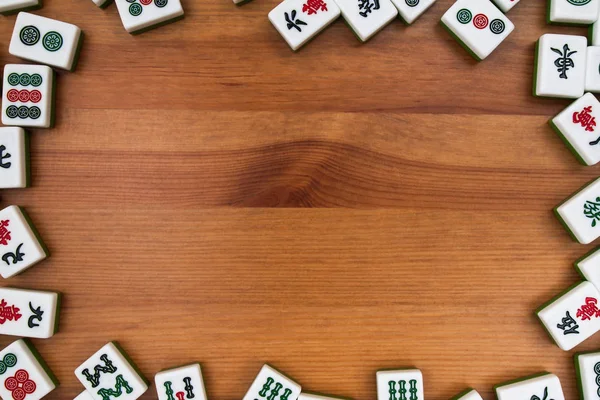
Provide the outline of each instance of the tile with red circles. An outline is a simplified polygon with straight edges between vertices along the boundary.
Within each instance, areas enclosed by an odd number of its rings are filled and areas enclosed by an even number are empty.
[[[50,67],[41,65],[15,64],[7,64],[4,69],[2,100],[2,124],[9,126],[47,128],[52,127],[54,120],[54,103],[53,99],[54,73]]]

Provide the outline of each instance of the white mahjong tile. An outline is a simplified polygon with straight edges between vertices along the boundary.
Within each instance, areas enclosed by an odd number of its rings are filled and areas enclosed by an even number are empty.
[[[398,10],[400,16],[407,24],[411,24],[430,8],[434,4],[436,0],[391,0]]]
[[[600,103],[593,94],[587,93],[571,104],[555,117],[548,122],[551,126],[581,163],[587,165],[594,165],[600,161],[600,128],[597,124],[597,118],[600,123]]]
[[[112,0],[92,0],[96,6],[97,6],[100,8],[106,8],[110,4]]]
[[[418,398],[424,400],[423,379],[421,371],[417,369],[399,369],[397,370],[381,370],[376,372],[377,390],[377,396],[378,400],[385,400],[396,399],[396,393],[413,394]]]
[[[593,284],[600,290],[600,248],[596,248],[595,250],[586,254],[574,263],[576,269],[579,273],[585,280],[589,281]]]
[[[313,393],[303,392],[298,396],[298,400],[349,400],[339,397],[335,397],[321,394]]]
[[[397,17],[398,11],[390,0],[336,0],[343,17],[359,39],[364,42],[368,40],[372,37]]]
[[[59,315],[60,311],[60,294],[55,292],[10,288],[0,288],[0,334],[34,338],[48,338],[54,335],[58,328]]]
[[[600,293],[596,287],[589,282],[585,281],[554,298],[545,304],[536,311],[538,317],[551,337],[552,337],[560,349],[567,351],[573,348],[600,330],[600,310],[597,306]]]
[[[159,400],[189,399],[206,400],[207,398],[202,375],[200,364],[196,363],[195,364],[187,365],[158,372],[155,376],[155,383]]]
[[[508,36],[514,29],[513,23],[493,4],[488,0],[459,0],[442,16],[441,23],[469,52],[475,59],[482,60],[489,56]]]
[[[148,390],[148,385],[143,377],[138,373],[136,368],[115,342],[109,342],[88,359],[75,370],[75,374],[78,379],[95,400],[105,400],[111,396],[119,397],[119,400],[135,400]]]
[[[183,18],[184,12],[180,0],[115,0],[123,25],[127,32],[134,34],[143,32],[148,30]]]
[[[267,364],[265,364],[261,369],[254,381],[245,395],[242,400],[296,400],[300,394],[301,390],[301,386],[282,373]]]
[[[600,19],[597,20],[597,21],[593,23],[588,32],[591,46],[600,46]],[[600,16],[600,11],[599,14]]]
[[[599,10],[600,0],[550,0],[548,4],[549,9],[547,15],[548,19],[548,23],[558,23],[588,25],[597,22]]]
[[[30,223],[27,216],[21,208],[17,206],[9,206],[0,211],[0,275],[4,278],[8,278],[24,271],[47,257],[47,253],[43,244],[39,238],[35,229]]]
[[[7,15],[26,10],[33,10],[42,7],[42,0],[2,0],[0,3],[0,14]]]
[[[472,389],[468,389],[467,391],[462,393],[451,399],[452,400],[483,400],[481,396],[476,390]]]
[[[52,127],[54,122],[54,72],[50,67],[43,65],[15,64],[7,64],[4,69],[2,99],[2,124],[12,126],[47,128]]]
[[[75,400],[94,400],[94,398],[86,391],[82,391],[78,396],[73,399]]]
[[[30,342],[23,339],[19,339],[0,351],[0,397],[4,399],[21,400],[40,400],[58,386],[58,382],[44,361]]]
[[[565,200],[558,206],[554,210],[555,215],[576,241],[583,244],[587,244],[593,241],[600,236],[600,179],[596,179],[582,187],[574,194]]]
[[[493,0],[493,1],[496,5],[502,12],[506,13],[512,9],[520,0]]]
[[[583,36],[552,34],[544,34],[539,39],[536,46],[535,64],[536,68],[534,79],[534,96],[568,98],[579,98],[584,94],[587,45],[587,38]]]
[[[9,53],[17,57],[71,71],[75,69],[80,45],[83,38],[82,31],[75,25],[32,14],[21,11],[17,16],[9,48]]]
[[[564,400],[564,396],[560,382],[557,376],[547,373],[546,374],[524,378],[496,386],[495,388],[498,400],[514,400],[521,399],[528,400],[537,398],[541,400],[543,399],[550,400]]]
[[[581,395],[583,400],[591,400],[600,398],[600,352],[588,352],[584,353],[579,353],[575,355],[574,360],[577,380]]]
[[[4,189],[11,188],[23,188],[28,186],[29,176],[29,162],[28,135],[21,127],[0,127],[0,188]]]
[[[268,13],[268,17],[270,21],[294,52],[308,42],[339,17],[340,13],[340,9],[333,0],[285,0]]]
[[[600,93],[600,46],[591,46],[587,48],[586,57],[586,66],[585,89],[586,91],[591,92]]]

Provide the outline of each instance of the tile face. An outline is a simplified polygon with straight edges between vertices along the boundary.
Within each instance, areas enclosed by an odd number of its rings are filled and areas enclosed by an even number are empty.
[[[159,372],[155,376],[155,383],[159,400],[185,400],[190,399],[207,400],[201,369],[200,365],[196,363]]]
[[[586,61],[586,67],[585,90],[591,92],[600,93],[600,46],[591,46],[587,48]]]
[[[176,21],[184,16],[184,11],[179,0],[115,0],[123,25],[127,32],[132,33],[138,33],[167,23]]]
[[[110,342],[104,346],[75,370],[75,374],[90,395],[96,400],[109,400],[113,397],[117,397],[121,400],[134,400],[138,398],[148,389],[148,385],[143,377],[138,374],[135,367],[131,365],[127,358],[121,351],[115,342]]]
[[[80,42],[82,38],[82,32],[77,26],[37,15],[21,12],[17,16],[9,48],[9,53],[15,56],[66,70],[73,70],[76,64]]]
[[[4,189],[11,188],[23,188],[28,186],[29,166],[29,153],[27,133],[22,128],[14,127],[0,127],[0,188]]]
[[[444,27],[468,50],[475,59],[482,60],[489,56],[508,36],[514,29],[512,22],[496,7],[488,0],[458,0],[442,17],[441,22]]]
[[[598,0],[549,0],[548,23],[558,23],[577,24],[588,25],[597,21],[600,1]]]
[[[9,125],[27,127],[49,128],[53,125],[54,117],[54,72],[50,67],[39,65],[15,64],[7,64],[4,69],[2,100],[2,124]]]
[[[84,391],[80,393],[74,400],[93,400],[93,397],[86,391]]]
[[[312,393],[302,392],[298,398],[298,400],[348,400],[337,397],[333,397],[315,393]]]
[[[471,389],[457,396],[450,400],[483,400],[479,393],[475,390]]]
[[[285,0],[276,7],[269,13],[268,17],[270,21],[292,49],[295,51],[308,42],[339,17],[340,13],[340,9],[333,0]]]
[[[6,15],[14,13],[25,10],[31,10],[39,8],[42,6],[41,0],[3,0],[0,4],[0,14]]]
[[[436,0],[391,0],[398,10],[400,16],[406,23],[411,24],[417,19],[434,4]]]
[[[537,315],[547,331],[561,349],[567,351],[573,348],[600,330],[600,309],[598,309],[597,304],[600,297],[600,293],[596,287],[589,282],[584,281],[573,288],[553,299],[536,311]]]
[[[520,0],[493,0],[493,1],[500,10],[505,13],[511,10]]]
[[[301,390],[301,386],[286,376],[269,365],[265,364],[262,368],[242,400],[296,400],[300,394]]]
[[[600,398],[600,352],[590,353],[580,353],[575,355],[575,365],[578,384],[583,400],[591,400]]]
[[[55,292],[8,288],[0,288],[0,334],[34,338],[48,338],[54,335],[58,327],[60,295]]]
[[[518,381],[500,385],[495,388],[497,394],[498,400],[533,399],[537,398],[541,399],[564,400],[562,388],[558,377],[552,374],[544,374],[544,375],[522,379]]]
[[[7,400],[40,400],[58,386],[58,382],[47,366],[30,343],[21,339],[14,342],[5,348],[0,353],[0,393],[0,397]]]
[[[396,8],[390,0],[337,0],[336,2],[340,9],[343,17],[359,39],[364,42],[368,40],[398,16],[398,12]]]
[[[38,238],[32,225],[29,225],[28,221],[22,210],[16,206],[10,206],[0,211],[0,275],[4,278],[8,278],[24,271],[47,257],[47,253],[42,242]]]
[[[593,94],[587,93],[579,99],[574,102],[550,121],[550,125],[566,144],[580,162],[586,165],[594,165],[600,161],[600,127],[597,127],[597,118],[600,118],[600,103]]]
[[[597,238],[600,234],[600,179],[596,179],[582,188],[554,209],[555,215],[576,241],[583,244],[588,244]]]
[[[575,268],[584,279],[590,282],[600,290],[600,248],[598,248],[593,251],[587,254],[575,262]]]
[[[423,379],[421,371],[417,369],[408,369],[404,370],[387,370],[377,371],[376,375],[377,385],[377,400],[395,400],[399,397],[404,398],[412,397],[424,400]]]
[[[537,43],[535,60],[534,95],[537,96],[567,98],[577,98],[583,96],[585,84],[585,74],[587,47],[587,39],[583,36],[546,34],[541,36]]]

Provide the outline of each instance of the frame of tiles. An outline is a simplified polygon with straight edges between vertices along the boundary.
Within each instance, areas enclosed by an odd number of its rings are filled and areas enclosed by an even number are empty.
[[[24,210],[17,206],[12,205],[0,211],[0,275],[4,278],[8,278],[20,273],[46,258],[49,253],[32,223]]]
[[[469,388],[451,399],[452,400],[483,400],[479,393],[476,390]]]
[[[587,165],[594,165],[600,161],[600,127],[596,127],[596,117],[600,118],[600,103],[593,94],[587,93],[574,102],[548,122],[554,131],[558,134],[580,163]]]
[[[573,239],[578,242],[583,244],[587,244],[593,241],[600,236],[600,178],[599,178],[585,185],[572,195],[556,207],[553,210],[556,217],[567,230]]]
[[[400,398],[415,398],[424,399],[423,380],[421,371],[417,369],[391,369],[387,370],[380,370],[376,372],[377,392],[377,400],[396,400],[399,393]]]
[[[92,0],[96,6],[97,6],[102,9],[104,9],[108,7],[111,4],[112,0]]]
[[[498,400],[533,399],[542,399],[565,400],[559,378],[555,375],[547,373],[540,374],[511,381],[498,385],[494,387]]]
[[[303,392],[299,395],[298,400],[349,400],[351,399],[340,397],[335,397],[319,393],[305,392]]]
[[[29,137],[27,133],[23,128],[15,127],[0,127],[0,188],[4,189],[11,188],[21,188],[28,187],[30,182],[29,153]]]
[[[34,338],[48,338],[54,335],[58,329],[60,310],[60,304],[61,294],[56,292],[9,288],[0,288],[0,334]]]
[[[53,71],[50,67],[43,65],[15,64],[7,64],[4,69],[2,100],[2,123],[9,126],[14,125],[26,127],[49,128],[54,125],[54,110],[55,76]]]
[[[9,15],[14,14],[21,11],[30,11],[38,9],[42,7],[42,0],[3,0],[0,6],[0,15]]]
[[[506,13],[510,11],[515,5],[519,3],[520,0],[492,0],[495,4],[502,12]]]
[[[116,342],[109,342],[88,359],[74,371],[76,376],[91,396],[96,400],[111,400],[111,397],[119,397],[119,400],[135,400],[148,390],[148,383],[125,353]]]
[[[562,350],[568,351],[575,347],[600,330],[600,310],[596,305],[600,297],[600,293],[596,287],[590,282],[584,281],[568,289],[541,306],[536,312],[537,316],[550,336]]]
[[[597,351],[588,352],[578,353],[574,355],[574,361],[577,381],[580,394],[584,400],[600,398],[600,352]]]
[[[586,66],[585,87],[585,91],[591,92],[600,93],[600,46],[591,46],[587,48],[586,59]]]
[[[5,348],[0,353],[0,397],[4,399],[21,400],[40,400],[59,385],[58,381],[34,347],[28,340],[21,339],[14,342]]]
[[[17,16],[9,48],[9,54],[31,61],[49,65],[58,68],[73,71],[76,66],[83,37],[83,32],[75,25],[32,14],[21,11]]]
[[[575,261],[574,265],[576,270],[583,279],[588,281],[595,285],[600,291],[600,248],[596,248]]]
[[[554,23],[574,25],[588,25],[597,21],[598,19],[600,0],[549,0],[548,4],[547,21],[549,24]]]
[[[288,44],[293,51],[295,51],[311,40],[340,16],[340,9],[333,0],[285,0],[268,13],[268,17],[270,21]]]
[[[458,0],[455,4],[450,7],[441,19],[441,23],[445,28],[467,51],[471,56],[480,61],[488,57],[510,34],[514,29],[513,23],[493,4],[488,0]]]
[[[583,36],[552,34],[544,34],[537,40],[535,55],[533,92],[534,96],[566,98],[579,98],[584,94],[587,45],[587,38]]]
[[[180,0],[115,0],[121,20],[126,31],[132,34],[139,34],[147,31],[179,20],[184,17],[184,12]]]
[[[301,386],[293,380],[266,363],[261,369],[250,387],[244,396],[242,400],[296,400],[301,392]]]
[[[195,363],[161,371],[155,375],[155,383],[159,400],[186,400],[190,399],[207,400],[201,369],[201,364]]]
[[[390,0],[335,0],[338,6],[344,19],[359,40],[366,42],[390,23],[397,17],[398,13],[397,9]]]
[[[398,10],[400,18],[407,24],[411,24],[430,8],[437,0],[391,0],[392,2]]]

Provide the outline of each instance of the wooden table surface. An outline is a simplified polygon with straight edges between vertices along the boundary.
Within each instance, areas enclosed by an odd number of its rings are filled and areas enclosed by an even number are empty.
[[[79,25],[87,33],[77,72],[58,74],[56,129],[32,131],[33,188],[1,192],[2,207],[13,204],[25,207],[51,250],[52,258],[1,284],[65,292],[59,333],[51,339],[33,341],[62,383],[47,399],[71,399],[83,389],[72,371],[109,340],[118,340],[151,381],[158,370],[196,360],[202,363],[210,400],[240,400],[264,362],[272,363],[302,383],[304,389],[366,400],[374,400],[376,369],[412,365],[423,370],[427,400],[445,400],[470,385],[491,400],[493,384],[545,370],[558,374],[568,400],[577,397],[572,352],[563,352],[550,341],[532,312],[536,307],[579,279],[571,263],[593,247],[574,244],[550,212],[553,207],[599,173],[598,167],[581,167],[545,122],[570,102],[531,96],[534,43],[543,32],[586,34],[586,29],[545,26],[545,1],[525,0],[508,14],[517,28],[489,59],[477,64],[442,28],[438,21],[453,0],[440,0],[411,28],[396,21],[362,46],[341,19],[298,53],[291,52],[266,17],[279,0],[258,0],[238,8],[228,0],[184,0],[186,20],[133,38],[124,31],[114,5],[102,12],[88,0],[46,0],[40,14]],[[0,63],[18,62],[7,51],[15,16],[0,18]],[[575,349],[588,350],[600,347],[599,335]],[[153,386],[142,399],[156,399]],[[0,347],[16,338],[1,337]]]

